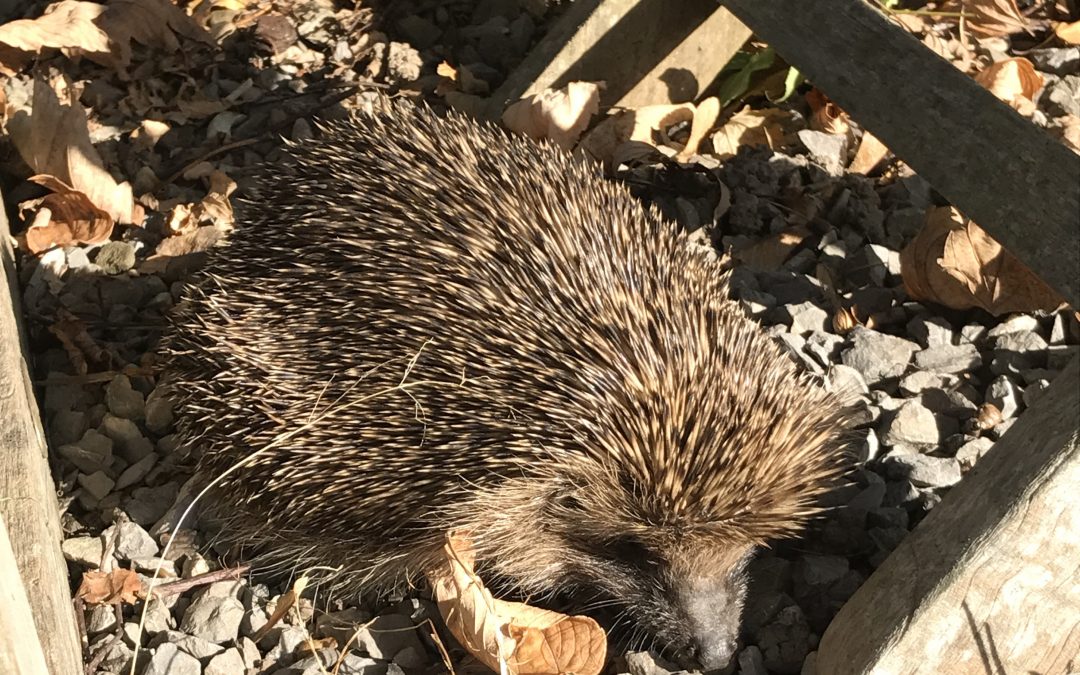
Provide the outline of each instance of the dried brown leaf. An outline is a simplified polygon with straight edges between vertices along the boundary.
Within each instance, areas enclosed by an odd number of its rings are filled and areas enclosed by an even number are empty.
[[[1071,23],[1059,23],[1054,28],[1055,35],[1064,43],[1074,45],[1080,45],[1080,21],[1076,21]]]
[[[75,595],[75,599],[81,599],[90,604],[134,604],[140,599],[146,597],[146,588],[137,573],[131,570],[120,568],[116,568],[109,572],[93,571],[84,572],[81,583]]]
[[[967,27],[974,33],[981,36],[1003,36],[1028,31],[1029,21],[1023,16],[1014,0],[962,0],[954,5],[965,13]]]
[[[1052,311],[1065,303],[1057,293],[975,224],[961,215],[955,208],[943,207],[930,210],[924,228],[901,253],[902,279],[912,299],[932,301],[956,309],[979,307],[994,315],[1041,310]]]
[[[512,131],[523,134],[535,140],[549,139],[565,150],[572,149],[599,109],[599,84],[590,82],[572,82],[559,89],[548,89],[526,97],[508,106],[502,116],[502,123]]]
[[[192,231],[203,225],[212,224],[226,230],[233,225],[233,210],[229,197],[236,189],[236,183],[224,173],[215,169],[209,176],[210,187],[207,196],[195,204],[177,204],[170,212],[167,218],[168,227],[171,233],[180,234]]]
[[[875,168],[889,154],[889,149],[874,135],[867,131],[863,135],[858,149],[849,167],[850,173],[867,174]]]
[[[13,117],[7,127],[12,140],[23,159],[36,174],[48,176],[68,187],[68,191],[81,192],[97,207],[107,213],[116,222],[126,224],[140,224],[144,215],[141,207],[135,203],[130,183],[117,183],[108,172],[90,139],[85,111],[76,99],[62,105],[53,87],[38,77],[34,85],[31,114],[22,112]],[[48,187],[57,188],[43,182]]]
[[[61,308],[58,312],[58,320],[49,326],[49,330],[62,344],[76,373],[80,375],[86,375],[89,371],[88,359],[96,364],[108,367],[118,361],[113,353],[98,344],[88,331],[85,323],[79,318],[66,309]]]
[[[48,48],[60,49],[68,57],[84,56],[100,64],[112,67],[126,67],[131,61],[131,41],[173,52],[179,49],[178,34],[210,44],[212,40],[188,15],[167,0],[112,0],[107,4],[69,0],[63,0],[48,7],[43,15],[37,19],[16,21],[0,26],[0,72],[10,75],[24,67],[33,56]]]
[[[1080,117],[1071,114],[1062,116],[1053,120],[1050,129],[1051,133],[1062,140],[1064,144],[1075,152],[1080,153]]]
[[[41,17],[8,22],[0,27],[0,73],[10,76],[16,74],[36,55],[44,49],[61,49],[69,56],[77,53],[107,57],[110,49],[108,36],[95,22],[105,10],[105,6],[96,3],[71,0],[64,0],[48,7]]]
[[[805,97],[811,111],[809,125],[811,129],[837,135],[846,135],[850,129],[849,115],[825,96],[823,92],[815,88],[808,92]]]
[[[727,159],[736,155],[741,146],[764,144],[771,148],[781,145],[785,135],[784,126],[791,117],[791,113],[775,108],[753,110],[747,106],[736,113],[715,132],[711,139],[715,156],[719,159]]]
[[[773,271],[778,270],[794,251],[810,233],[806,228],[795,226],[760,240],[741,250],[733,252],[733,257],[747,267],[759,271]]]
[[[109,214],[96,207],[84,193],[70,190],[66,192],[57,192],[23,204],[24,208],[36,208],[37,212],[31,225],[23,235],[26,250],[36,255],[56,246],[66,246],[83,243],[97,243],[105,241],[110,237],[114,224]]]
[[[598,675],[605,663],[607,636],[596,622],[588,617],[568,616],[518,603],[495,600],[473,571],[473,556],[467,538],[453,535],[445,547],[446,563],[439,569],[429,573],[436,601],[450,631],[467,650],[496,673],[505,665],[507,671],[515,675],[560,675],[568,672],[577,675]]]
[[[715,125],[721,110],[719,99],[715,96],[704,99],[695,108],[689,137],[683,150],[679,152],[676,159],[681,162],[686,162],[698,152],[701,142],[705,139],[707,134]]]
[[[1030,61],[1022,57],[1016,57],[995,62],[974,77],[976,81],[996,96],[1023,114],[1029,114],[1035,110],[1034,99],[1044,83],[1042,76],[1038,74]]]
[[[631,110],[624,110],[609,116],[590,131],[582,140],[579,147],[593,157],[603,162],[607,167],[611,167],[616,155],[621,153],[620,148],[628,142],[647,144],[655,148],[663,144],[667,136],[666,130],[674,125],[693,120],[696,108],[692,102],[674,105],[668,104],[648,106]]]

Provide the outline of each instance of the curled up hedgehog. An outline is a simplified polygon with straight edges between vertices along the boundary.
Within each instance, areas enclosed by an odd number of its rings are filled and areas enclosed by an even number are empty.
[[[617,603],[629,627],[680,662],[721,668],[735,653],[750,555],[770,540],[795,534],[817,511],[816,500],[845,467],[847,407],[807,377],[731,299],[718,262],[693,249],[675,227],[582,159],[453,114],[442,118],[424,106],[396,104],[323,127],[320,138],[289,146],[287,162],[265,167],[242,205],[240,225],[227,245],[216,249],[177,310],[163,347],[181,435],[200,454],[199,474],[217,478],[243,459],[258,453],[213,489],[211,507],[229,521],[223,535],[258,552],[257,562],[341,567],[337,580],[350,590],[389,592],[402,588],[441,560],[448,530],[469,531],[482,577],[524,595],[569,597],[584,604]]]

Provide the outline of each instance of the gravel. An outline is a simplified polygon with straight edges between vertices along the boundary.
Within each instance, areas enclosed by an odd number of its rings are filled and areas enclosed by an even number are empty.
[[[710,177],[665,205],[665,190],[645,194],[667,212],[701,226],[705,242],[770,236],[806,216],[813,234],[778,270],[733,272],[732,293],[805,370],[858,399],[856,453],[861,461],[846,487],[829,496],[837,506],[799,542],[781,543],[751,565],[751,590],[744,618],[745,642],[737,658],[740,674],[814,673],[820,632],[858,586],[973,466],[1025,409],[1037,403],[1066,362],[1080,352],[1080,328],[1068,312],[993,318],[982,312],[945,311],[930,303],[910,301],[901,280],[900,251],[922,226],[933,192],[919,177],[900,175],[889,185],[842,173],[846,139],[805,129],[797,134],[806,150],[792,155],[751,147],[713,169],[697,166],[691,173]],[[71,247],[48,254],[26,269],[23,299],[30,316],[53,317],[58,306],[85,318],[94,341],[117,352],[117,364],[92,364],[91,372],[112,375],[104,384],[62,384],[74,374],[64,349],[35,341],[35,379],[46,381],[42,406],[65,505],[63,550],[76,588],[83,572],[122,565],[148,575],[165,555],[164,571],[186,578],[222,568],[209,531],[179,533],[168,556],[150,532],[174,505],[188,474],[187,450],[177,444],[171,400],[154,383],[153,347],[163,315],[179,298],[179,288],[197,264],[187,255],[155,270],[146,263],[163,232],[121,227],[105,245]],[[338,672],[389,675],[423,671],[441,660],[417,626],[437,613],[427,603],[375,607],[331,594],[315,612],[308,601],[305,621],[288,614],[257,646],[252,638],[266,623],[285,586],[252,585],[246,579],[203,586],[150,605],[141,643],[139,675],[189,673],[205,675],[325,673],[355,632],[359,634]],[[478,2],[475,14],[464,19],[415,2],[363,50],[331,27],[338,21],[325,9],[260,24],[296,29],[305,39],[282,47],[297,53],[315,43],[340,56],[371,52],[364,77],[421,89],[438,80],[433,71],[444,59],[470,75],[476,87],[494,90],[541,30],[541,12],[511,0]],[[101,672],[126,673],[133,653],[139,607],[124,606],[123,641],[113,642],[118,625],[113,607],[89,607],[85,616],[91,653],[102,652]],[[1074,88],[1077,49],[1040,49],[1031,53],[1039,67],[1068,77],[1048,84],[1046,99],[1057,106]],[[665,675],[679,668],[648,652],[626,654],[624,671],[633,675]],[[179,152],[206,136],[179,123],[163,142]],[[837,302],[856,311],[861,325],[843,333],[834,326]],[[984,402],[1000,410],[1002,419],[984,430],[972,424]],[[333,638],[336,647],[311,654],[302,648],[310,633],[314,638]],[[680,175],[678,167],[649,168],[644,184]],[[720,181],[730,193],[730,207],[715,224],[710,218],[720,200]],[[224,129],[241,139],[244,126],[267,127],[255,114]],[[306,138],[312,126],[299,118],[281,131]],[[274,69],[274,81],[296,83],[292,72]],[[235,90],[248,76],[241,70],[224,90]],[[246,148],[261,160],[274,149]],[[202,235],[221,235],[216,227],[203,225]],[[826,266],[833,281],[826,284],[818,266]]]

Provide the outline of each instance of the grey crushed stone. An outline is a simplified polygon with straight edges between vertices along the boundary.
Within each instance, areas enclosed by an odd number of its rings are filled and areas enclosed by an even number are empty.
[[[87,430],[87,417],[84,411],[78,410],[62,410],[53,415],[48,428],[49,437],[54,447],[77,443]]]
[[[993,340],[993,360],[991,364],[991,371],[995,374],[1017,374],[1028,369],[1044,367],[1046,363],[1046,352],[1048,345],[1044,339],[1033,331],[1019,331],[1006,334]]]
[[[944,389],[956,382],[956,377],[936,372],[920,371],[915,371],[901,378],[898,386],[901,393],[907,396],[916,396],[929,389]]]
[[[130,243],[122,241],[109,241],[99,248],[94,262],[105,274],[114,275],[119,274],[131,269],[135,265],[136,259],[135,249]]]
[[[61,544],[61,549],[65,559],[85,568],[96,568],[100,565],[104,550],[104,543],[101,536],[95,537],[85,536],[64,539]]]
[[[831,584],[844,576],[849,571],[849,562],[846,557],[831,555],[803,555],[796,565],[796,572],[800,577],[802,582],[810,586]],[[880,490],[883,497],[884,491],[883,483]]]
[[[760,650],[757,646],[751,645],[742,650],[738,655],[739,675],[769,675],[765,665],[764,658]]]
[[[796,605],[790,605],[780,610],[772,621],[761,628],[758,638],[758,645],[762,652],[766,666],[770,671],[784,675],[793,675],[799,673],[804,659],[814,646],[809,625],[801,608]]]
[[[356,643],[360,649],[376,659],[391,660],[400,652],[407,648],[414,648],[421,653],[425,651],[415,626],[409,618],[398,614],[384,614],[376,618],[357,631],[357,639]]]
[[[119,522],[104,531],[103,536],[106,541],[112,541],[115,536],[115,555],[122,560],[127,560],[139,558],[148,558],[156,556],[159,549],[158,545],[150,535],[139,524],[132,522]]]
[[[951,486],[958,482],[962,476],[959,462],[955,458],[941,457],[936,457],[920,454],[891,454],[882,459],[882,464],[888,476],[895,479],[905,479],[915,486],[939,488]]]
[[[948,374],[954,374],[978,369],[982,364],[982,357],[975,345],[968,343],[957,345],[935,345],[915,354],[915,364],[919,369]]]
[[[57,451],[60,456],[85,473],[92,473],[110,465],[112,461],[113,445],[112,440],[93,429],[88,429],[77,443],[61,446]]]
[[[802,129],[797,134],[799,139],[808,150],[811,157],[825,167],[828,172],[835,176],[842,175],[847,153],[847,137],[843,135],[833,134],[807,129]]]
[[[974,466],[977,461],[982,458],[985,454],[994,444],[993,440],[984,436],[971,439],[958,448],[955,454],[956,459],[964,469],[969,469]]]
[[[132,388],[129,378],[122,374],[117,374],[106,388],[106,403],[110,412],[119,417],[131,420],[137,420],[143,417],[145,404],[143,394]]]
[[[78,473],[77,483],[81,486],[85,493],[99,501],[105,498],[113,489],[115,482],[102,471],[97,471],[91,474]]]
[[[902,443],[931,446],[938,444],[945,435],[940,428],[942,421],[918,399],[907,399],[900,406],[892,420],[888,423],[881,440],[887,446],[895,446]]]
[[[92,636],[105,632],[113,632],[117,625],[116,614],[113,605],[97,605],[90,608],[86,617],[86,630],[88,634]]]
[[[1000,375],[990,383],[985,396],[985,401],[997,407],[1001,414],[1003,419],[1008,419],[1013,417],[1020,411],[1022,390],[1008,375]]]
[[[1039,330],[1039,324],[1035,317],[1025,314],[1015,314],[1010,316],[990,329],[982,328],[987,338],[997,338],[1014,333],[1035,332]]]
[[[117,478],[115,486],[115,490],[122,490],[138,483],[145,477],[157,462],[157,456],[153,454],[149,454],[123,470]]]
[[[180,650],[175,644],[164,643],[155,648],[150,662],[141,675],[202,675],[202,666],[196,658]]]
[[[855,327],[851,334],[852,346],[842,353],[842,363],[856,369],[868,384],[873,385],[887,379],[898,377],[904,374],[913,355],[920,348],[914,342],[861,327]]]
[[[158,633],[149,645],[153,648],[165,643],[171,643],[183,652],[190,655],[202,663],[206,662],[215,656],[224,652],[225,648],[219,645],[181,631],[168,630]]]
[[[792,334],[804,335],[813,331],[822,332],[828,330],[830,323],[829,314],[822,308],[811,302],[805,302],[783,306],[783,310],[787,315]]]
[[[236,596],[239,582],[224,581],[212,584],[199,592],[184,613],[180,628],[182,632],[198,637],[209,642],[220,644],[236,638],[238,633],[239,625],[244,613],[243,605]]]
[[[170,482],[163,485],[151,487],[138,487],[131,491],[130,496],[123,500],[123,508],[133,522],[146,527],[151,527],[166,514],[176,498],[180,486],[175,482]]]
[[[652,652],[630,652],[625,655],[625,659],[627,670],[630,675],[664,675],[679,669],[673,665],[668,663]]]
[[[203,670],[203,675],[236,675],[244,672],[245,668],[244,660],[240,651],[235,648],[231,648],[221,653],[216,655],[210,659]]]
[[[160,396],[154,396],[152,394],[145,407],[145,423],[148,429],[155,434],[162,435],[168,432],[171,428],[173,421],[173,413],[171,400]]]
[[[925,348],[954,344],[954,338],[955,334],[949,322],[939,317],[917,316],[908,323],[906,329],[907,333]]]

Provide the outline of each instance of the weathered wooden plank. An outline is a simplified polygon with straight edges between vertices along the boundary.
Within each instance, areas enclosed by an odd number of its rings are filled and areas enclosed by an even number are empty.
[[[25,336],[21,329],[21,318],[14,258],[6,215],[0,208],[0,259],[4,273],[0,278],[0,515],[6,524],[11,545],[24,587],[30,590],[28,598],[51,675],[74,675],[81,672],[82,659],[69,587],[67,567],[60,548],[62,537],[59,521],[59,510],[47,458],[47,448],[25,358]],[[9,630],[9,626],[0,626],[0,631]]]
[[[507,103],[549,87],[558,87],[575,80],[605,80],[606,88],[601,94],[601,106],[617,105],[635,107],[649,104],[692,101],[712,82],[734,54],[750,36],[750,30],[712,0],[576,0],[492,97],[488,114],[497,118]]]
[[[1049,391],[1030,408],[965,478],[900,545],[839,612],[823,636],[818,653],[818,672],[833,675],[896,675],[970,673],[1034,673],[1052,675],[1080,672],[1080,383],[1080,357],[1057,378]]]
[[[963,212],[1059,292],[1076,308],[1080,304],[1080,158],[1020,115],[861,0],[721,0],[723,4],[884,143]]]
[[[4,519],[0,516],[0,672],[15,675],[48,675],[45,659],[35,626],[26,591],[23,585],[10,543]]]

